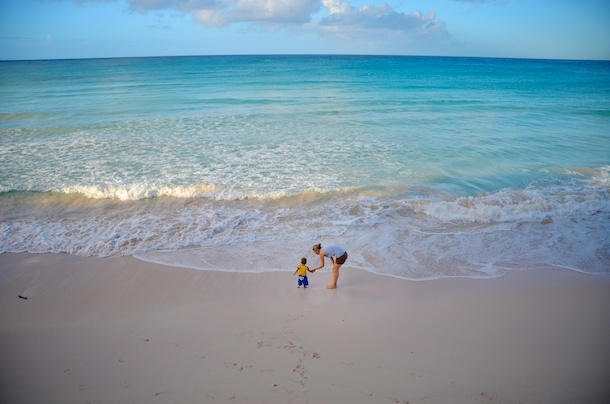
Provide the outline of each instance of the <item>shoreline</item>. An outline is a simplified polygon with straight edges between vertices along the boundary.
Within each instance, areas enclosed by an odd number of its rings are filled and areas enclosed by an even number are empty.
[[[342,267],[338,290],[326,290],[330,272],[311,273],[309,289],[297,288],[296,277],[288,272],[248,273],[206,271],[169,267],[128,257],[108,258],[87,258],[61,254],[1,254],[0,261],[0,344],[5,352],[1,367],[0,400],[14,403],[159,402],[323,403],[328,402],[373,403],[604,403],[610,396],[610,320],[610,277],[565,270],[538,270],[514,271],[494,279],[449,278],[413,281]]]

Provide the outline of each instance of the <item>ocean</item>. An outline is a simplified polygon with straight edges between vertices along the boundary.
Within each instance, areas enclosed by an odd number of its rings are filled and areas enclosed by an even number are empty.
[[[452,277],[493,278],[510,271],[561,268],[594,274],[610,274],[610,61],[579,61],[393,56],[204,56],[194,57],[141,58],[0,62],[0,253],[59,253],[103,257],[132,256],[142,260],[193,269],[247,272],[294,271],[302,256],[316,263],[311,247],[315,243],[342,245],[350,254],[346,266],[384,275],[416,280]]]

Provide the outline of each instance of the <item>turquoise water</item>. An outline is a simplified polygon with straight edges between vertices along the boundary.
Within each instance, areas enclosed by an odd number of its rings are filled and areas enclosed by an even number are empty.
[[[412,279],[458,276],[493,277],[515,268],[563,267],[591,273],[610,273],[610,62],[461,58],[333,56],[221,56],[199,57],[0,62],[0,252],[60,252],[99,256],[134,255],[138,258],[200,269],[248,271],[291,270],[314,242],[342,244],[350,253],[350,265],[378,273]],[[236,263],[245,259],[253,264],[246,269]]]

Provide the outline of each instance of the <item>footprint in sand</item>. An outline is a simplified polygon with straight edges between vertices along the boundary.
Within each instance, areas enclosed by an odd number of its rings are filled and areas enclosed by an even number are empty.
[[[225,363],[225,367],[227,368],[231,368],[238,371],[244,371],[242,370],[253,368],[253,365],[241,366],[236,363],[228,364],[230,363]]]

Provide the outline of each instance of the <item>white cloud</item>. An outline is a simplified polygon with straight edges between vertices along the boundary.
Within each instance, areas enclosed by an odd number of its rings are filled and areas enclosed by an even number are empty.
[[[131,11],[144,12],[167,9],[192,14],[195,20],[207,26],[216,27],[240,23],[249,23],[267,25],[275,28],[284,26],[301,27],[305,30],[324,36],[332,35],[340,38],[359,39],[392,38],[396,40],[423,40],[441,42],[449,38],[444,22],[437,19],[435,11],[427,13],[416,11],[409,14],[397,11],[384,2],[378,5],[373,4],[356,7],[347,1],[335,0],[128,0]]]
[[[342,31],[353,35],[357,32],[376,31],[393,31],[411,36],[437,36],[446,34],[445,25],[437,19],[435,11],[425,14],[418,11],[408,14],[396,11],[384,2],[379,5],[367,5],[357,8],[346,1],[336,0],[129,0],[131,10],[145,12],[153,10],[170,9],[193,14],[196,20],[208,26],[217,26],[243,22],[275,24],[309,24],[309,29],[316,29],[322,33]],[[326,16],[312,21],[311,16],[317,13],[322,6],[327,11]]]
[[[345,37],[369,37],[377,35],[384,36],[391,34],[398,36],[400,40],[409,39],[430,39],[443,40],[449,37],[443,22],[437,19],[434,10],[425,15],[419,11],[415,11],[410,14],[399,12],[393,9],[384,2],[380,6],[368,5],[359,8],[338,0],[323,0],[324,5],[329,11],[329,15],[314,22],[311,28],[323,32],[334,34]]]
[[[303,24],[308,22],[313,14],[319,10],[320,6],[320,0],[226,0],[214,7],[204,8],[196,12],[195,18],[203,24],[213,26],[226,25],[234,23],[247,22],[277,24]]]

